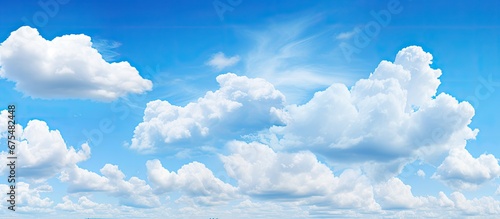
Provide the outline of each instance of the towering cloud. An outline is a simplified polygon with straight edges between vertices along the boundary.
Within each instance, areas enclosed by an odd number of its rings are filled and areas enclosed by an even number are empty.
[[[406,163],[416,159],[436,164],[453,148],[465,148],[466,140],[474,139],[478,131],[468,127],[474,114],[474,110],[468,102],[459,102],[453,97],[445,93],[435,94],[440,83],[439,78],[441,71],[430,67],[432,56],[416,46],[409,46],[398,53],[394,62],[382,61],[372,74],[366,79],[359,80],[350,89],[342,84],[334,84],[325,90],[316,93],[310,101],[303,105],[298,106],[294,105],[285,107],[285,116],[289,119],[286,126],[271,128],[270,132],[276,136],[275,147],[296,150],[310,150],[327,158],[333,163],[364,165],[367,172],[375,178],[387,179],[398,174]]]

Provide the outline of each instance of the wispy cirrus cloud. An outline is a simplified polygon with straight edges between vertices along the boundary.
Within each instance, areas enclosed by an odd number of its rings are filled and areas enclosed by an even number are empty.
[[[337,37],[334,37],[338,40],[346,40],[350,39],[360,32],[362,30],[358,27],[355,27],[353,30],[345,32],[342,32],[335,36]]]
[[[302,103],[306,98],[306,94],[319,89],[323,89],[335,82],[339,82],[346,83],[351,81],[351,76],[347,73],[324,64],[335,62],[335,58],[327,53],[324,49],[334,45],[331,41],[331,33],[336,27],[332,27],[319,32],[310,30],[316,28],[317,23],[322,22],[323,16],[320,14],[315,16],[304,16],[285,22],[269,24],[265,29],[253,30],[245,30],[244,33],[249,40],[251,46],[249,51],[243,55],[244,66],[244,71],[245,75],[264,78],[272,83],[286,95],[288,103]]]
[[[93,40],[92,45],[93,48],[97,49],[102,56],[104,60],[109,61],[107,62],[114,61],[120,56],[119,52],[114,51],[122,45],[120,42],[110,40],[98,39],[97,40]]]

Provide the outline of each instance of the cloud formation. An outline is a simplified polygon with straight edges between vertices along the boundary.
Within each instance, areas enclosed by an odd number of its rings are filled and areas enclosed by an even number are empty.
[[[167,101],[156,100],[148,103],[144,112],[143,121],[134,129],[134,136],[131,142],[130,148],[143,152],[149,152],[164,148],[175,148],[175,144],[190,142],[202,144],[212,139],[222,140],[234,138],[270,127],[272,124],[283,124],[278,108],[282,108],[285,100],[283,94],[276,90],[273,85],[262,79],[253,79],[229,73],[217,76],[220,88],[214,92],[210,91],[206,93],[204,97],[200,98],[195,102],[190,103],[183,107],[172,105]]]
[[[52,192],[53,188],[49,185],[45,185],[35,186],[29,184],[25,182],[17,182],[16,185],[16,211],[24,213],[31,213],[35,212],[40,213],[46,213],[53,212],[52,206],[54,202],[46,197],[42,197],[41,193],[47,193]],[[0,189],[3,191],[10,191],[8,185],[0,184]],[[7,209],[7,206],[11,205],[5,201],[1,203],[3,209]],[[8,199],[5,193],[1,196],[4,201]]]
[[[106,164],[100,171],[102,175],[77,167],[63,171],[58,179],[68,184],[68,192],[72,193],[79,192],[106,192],[106,193],[119,198],[121,205],[143,208],[157,207],[160,203],[159,198],[153,194],[152,188],[143,180],[136,177],[132,177],[128,180],[125,179],[125,175],[116,165]]]
[[[456,188],[474,187],[498,177],[498,163],[493,155],[485,155],[470,164],[483,169],[473,176],[454,169],[457,165],[447,165],[453,157],[446,157],[450,151],[465,151],[466,141],[475,139],[479,130],[468,127],[475,112],[473,107],[466,101],[460,102],[450,94],[436,92],[440,84],[441,70],[432,68],[432,55],[417,46],[410,46],[398,52],[394,62],[382,61],[368,78],[359,80],[350,88],[342,84],[334,84],[322,91],[316,92],[310,100],[302,105],[283,105],[285,97],[268,82],[262,79],[251,79],[229,73],[216,77],[221,89],[214,92],[209,92],[202,98],[183,107],[174,106],[167,102],[158,100],[150,102],[145,110],[144,121],[136,127],[132,141],[131,148],[141,151],[153,151],[160,147],[171,148],[177,144],[186,147],[206,144],[214,139],[220,140],[216,145],[234,139],[249,139],[259,141],[278,151],[287,152],[301,152],[308,151],[323,158],[334,167],[360,169],[372,180],[382,182],[387,181],[399,174],[406,164],[419,160],[437,167],[446,158],[434,178],[440,179]],[[242,180],[239,189],[249,194],[258,193],[245,183],[253,183]],[[447,173],[463,173],[453,174],[453,181],[447,180]],[[293,191],[282,192],[293,196]],[[278,182],[268,185],[279,186]],[[419,176],[426,176],[421,171]],[[262,185],[257,188],[268,187]]]
[[[318,161],[315,155],[310,152],[286,153],[276,153],[269,146],[255,142],[249,143],[238,141],[233,141],[228,144],[231,155],[220,157],[229,176],[236,179],[238,183],[238,187],[242,193],[258,198],[288,201],[300,199],[306,200],[309,204],[318,205],[330,205],[339,208],[355,208],[373,211],[380,209],[380,206],[375,202],[372,188],[367,177],[362,175],[360,171],[352,170],[345,170],[340,176],[336,177],[326,165]]]
[[[227,67],[233,66],[234,65],[240,61],[240,57],[238,56],[226,57],[224,53],[220,52],[218,52],[211,57],[211,59],[206,62],[206,64],[218,70],[221,70]]]
[[[353,30],[345,32],[342,32],[335,36],[337,37],[334,37],[338,40],[346,40],[350,39],[354,36],[362,31],[361,28],[357,27],[356,26]]]
[[[87,143],[82,144],[80,150],[67,146],[59,131],[57,130],[50,130],[48,126],[44,121],[36,120],[30,120],[24,129],[21,125],[17,125],[16,134],[16,152],[18,156],[18,164],[16,167],[19,171],[18,176],[28,178],[35,180],[44,180],[56,175],[65,169],[74,165],[79,162],[86,160],[90,157],[90,148]],[[0,162],[7,163],[7,152],[2,152],[0,158]],[[2,117],[7,115],[5,110],[0,113]],[[0,170],[6,170],[3,164]]]
[[[500,177],[500,166],[494,155],[490,154],[481,154],[478,158],[474,158],[466,149],[452,149],[441,165],[437,169],[432,178],[443,180],[445,182],[453,188],[462,189],[474,189],[478,186],[488,181]]]
[[[410,162],[418,161],[437,167],[435,172],[426,168],[430,178],[418,167],[413,174],[430,181],[440,180],[453,189],[473,189],[492,181],[500,176],[500,166],[495,156],[487,153],[474,158],[465,147],[468,140],[473,140],[479,132],[468,127],[475,112],[469,103],[459,101],[449,94],[437,94],[441,72],[430,67],[432,56],[419,47],[411,46],[400,51],[394,62],[382,61],[377,68],[368,78],[360,80],[351,87],[335,84],[317,93],[304,105],[285,105],[285,96],[264,79],[254,79],[229,73],[217,77],[220,88],[182,107],[159,100],[149,102],[144,113],[143,122],[136,127],[131,147],[141,152],[162,149],[193,148],[211,144],[215,147],[227,146],[217,152],[227,175],[235,180],[226,182],[216,177],[206,165],[196,161],[190,162],[175,171],[167,170],[157,158],[146,162],[147,181],[134,177],[127,178],[117,165],[107,164],[97,173],[81,168],[76,164],[90,157],[90,149],[86,144],[78,151],[65,145],[58,131],[51,131],[43,121],[31,120],[25,129],[18,127],[22,145],[40,157],[24,152],[33,169],[42,172],[36,178],[44,179],[60,172],[59,179],[68,186],[67,190],[71,195],[63,197],[61,202],[54,205],[52,200],[40,196],[39,192],[52,190],[44,185],[28,189],[34,208],[24,211],[47,212],[61,211],[84,214],[134,217],[147,214],[148,218],[160,218],[167,214],[188,218],[215,215],[236,215],[242,218],[252,218],[256,213],[266,211],[259,216],[271,218],[339,217],[337,216],[364,217],[370,214],[386,217],[440,217],[455,218],[467,215],[496,216],[500,215],[500,201],[488,196],[469,199],[461,192],[439,193],[427,196],[415,196],[405,177],[398,176],[402,168]],[[89,194],[99,192],[119,199],[118,204],[100,204],[90,200]],[[0,113],[0,132],[6,132],[5,122],[6,110]],[[37,147],[50,142],[55,145],[49,152]],[[53,171],[43,170],[41,163],[49,164]]]
[[[164,168],[159,160],[149,160],[146,164],[147,167],[148,179],[155,187],[156,192],[159,194],[175,191],[181,191],[189,197],[188,198],[201,205],[212,205],[225,204],[229,201],[238,197],[237,189],[215,177],[211,171],[205,165],[198,162],[192,162],[181,167],[177,172],[171,172]]]
[[[327,158],[331,163],[367,166],[366,170],[371,177],[386,180],[398,174],[404,165],[416,159],[435,164],[441,160],[451,148],[464,148],[468,139],[474,139],[478,131],[468,127],[474,114],[474,110],[468,102],[458,102],[453,96],[443,93],[436,96],[441,71],[430,67],[432,55],[423,51],[421,47],[411,46],[399,51],[394,62],[382,61],[372,74],[366,79],[359,79],[351,89],[342,84],[334,84],[323,91],[316,92],[310,101],[302,105],[291,105],[286,107],[284,117],[288,118],[286,126],[276,126],[270,129],[271,137],[266,137],[273,147],[291,150],[310,150]]]
[[[398,178],[393,177],[387,181],[380,184],[376,186],[374,190],[377,198],[378,203],[384,207],[384,209],[410,209],[418,207],[422,205],[425,200],[424,198],[415,197],[411,191],[411,186],[405,184]]]
[[[15,88],[28,96],[36,98],[53,99],[79,98],[103,101],[111,101],[131,93],[141,93],[151,90],[152,82],[141,77],[136,69],[126,61],[109,63],[104,60],[102,56],[92,45],[91,38],[82,34],[75,34],[65,35],[49,40],[44,39],[35,28],[24,26],[13,32],[0,46],[0,77],[15,82]]]
[[[61,210],[71,212],[75,212],[82,213],[88,215],[93,215],[99,212],[106,212],[110,210],[113,206],[109,204],[100,204],[95,202],[91,200],[87,197],[86,196],[82,196],[78,198],[77,202],[73,202],[70,198],[69,196],[65,196],[61,199],[64,201],[55,206],[55,208]]]

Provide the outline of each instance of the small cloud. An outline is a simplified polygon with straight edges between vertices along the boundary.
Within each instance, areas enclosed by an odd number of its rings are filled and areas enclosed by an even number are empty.
[[[449,154],[438,168],[436,172],[432,177],[433,178],[441,180],[452,188],[473,190],[477,188],[478,186],[496,178],[500,177],[500,166],[496,157],[491,154],[481,154],[478,158],[474,158],[464,147],[459,149],[454,149],[450,150]]]
[[[219,52],[215,54],[211,57],[211,58],[206,64],[213,67],[218,70],[220,70],[230,66],[232,66],[239,62],[240,61],[240,57],[238,55],[231,57],[226,57],[224,53],[220,52]]]
[[[425,173],[423,170],[419,169],[417,172],[417,175],[420,177],[424,178],[426,174]]]
[[[343,32],[337,35],[336,38],[338,40],[347,40],[351,38],[355,35],[359,33],[361,31],[359,27],[354,28],[352,31],[344,32]]]

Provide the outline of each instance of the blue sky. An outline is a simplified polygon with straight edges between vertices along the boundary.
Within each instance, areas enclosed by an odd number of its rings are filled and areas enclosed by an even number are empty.
[[[7,209],[8,203],[2,200],[2,217],[11,218],[97,217],[102,218],[231,218],[400,217],[421,216],[454,217],[475,216],[496,218],[500,213],[500,170],[497,132],[500,128],[500,121],[496,114],[500,100],[500,73],[499,3],[488,1],[447,2],[399,0],[385,1],[258,1],[238,0],[194,1],[99,1],[42,0],[19,3],[5,2],[0,10],[0,109],[5,110],[10,103],[16,106],[18,168],[16,213]],[[6,163],[7,111],[1,111],[0,162]],[[2,164],[1,177],[7,179],[7,168]],[[3,192],[10,184],[0,184]]]

